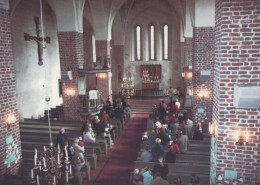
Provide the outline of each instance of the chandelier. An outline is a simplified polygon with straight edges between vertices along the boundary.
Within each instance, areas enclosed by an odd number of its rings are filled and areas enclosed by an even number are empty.
[[[134,87],[131,77],[131,73],[129,69],[129,66],[128,68],[126,77],[123,78],[123,83],[120,90],[120,94],[128,100],[128,104],[129,102],[130,97],[134,95],[136,91],[136,89],[134,89]]]
[[[73,178],[72,173],[72,168],[71,163],[68,157],[67,147],[66,149],[65,147],[65,156],[63,156],[63,151],[62,153],[58,144],[58,147],[53,147],[52,143],[49,148],[44,147],[43,152],[38,155],[37,149],[35,149],[34,162],[34,168],[31,169],[31,184],[36,183],[37,185],[44,184],[50,185],[63,184],[69,185],[70,180]]]

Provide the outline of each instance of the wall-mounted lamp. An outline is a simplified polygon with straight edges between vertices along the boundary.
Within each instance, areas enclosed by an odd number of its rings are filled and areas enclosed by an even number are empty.
[[[209,135],[213,136],[214,135],[215,137],[215,125],[213,122],[212,125],[210,121],[209,124]]]
[[[245,145],[247,145],[249,140],[249,135],[248,131],[241,131],[241,128],[235,135],[236,144],[242,146],[245,142]]]
[[[186,74],[186,78],[189,79],[193,78],[192,77],[192,72],[187,72]]]
[[[96,75],[98,79],[107,79],[108,78],[108,74],[106,73],[97,73]]]
[[[74,96],[75,94],[75,89],[69,88],[67,89],[66,90],[66,94],[69,96]]]
[[[199,94],[199,97],[202,98],[208,98],[209,96],[209,92],[206,88],[202,88]]]
[[[7,117],[7,121],[8,125],[14,124],[16,120],[16,118],[14,114],[9,114]]]

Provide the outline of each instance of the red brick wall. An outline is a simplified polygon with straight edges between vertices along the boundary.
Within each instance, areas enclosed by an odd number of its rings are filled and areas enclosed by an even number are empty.
[[[97,89],[102,92],[101,98],[105,101],[110,94],[111,94],[110,90],[111,90],[111,79],[109,77],[106,79],[97,79]],[[110,41],[102,40],[96,40],[96,56],[99,57],[103,58],[108,55],[110,55]],[[110,88],[109,87],[110,85]]]
[[[213,73],[214,50],[214,28],[210,27],[194,27],[194,46],[193,51],[194,49],[193,58],[193,74],[192,81],[193,93],[192,102],[193,120],[196,122],[201,122],[204,126],[208,124],[208,120],[211,120],[212,108],[212,95]],[[211,70],[211,77],[210,81],[200,81],[200,70]],[[209,98],[200,98],[199,96],[200,90],[205,87],[209,92]],[[204,109],[204,113],[198,113],[198,109]],[[192,39],[188,42],[192,43]]]
[[[253,185],[260,184],[260,169],[259,165],[260,155],[260,111],[255,109],[238,109],[233,106],[234,83],[253,83],[260,86],[260,15],[260,4],[259,0],[251,0],[247,1],[235,0],[216,0],[216,30],[215,34],[216,42],[215,55],[214,89],[213,112],[213,120],[217,125],[218,129],[217,140],[217,175],[224,175],[224,170],[233,170],[238,172],[238,176],[244,179],[243,185]],[[250,135],[248,146],[239,146],[235,145],[234,133],[239,129],[248,130]]]
[[[121,82],[118,78],[118,67],[120,64],[121,68],[121,76],[123,80],[124,74],[124,46],[122,45],[114,45],[112,51],[113,55],[112,62],[112,69],[113,71],[112,82],[114,86],[112,86],[113,91],[116,91],[114,92],[119,93],[120,87],[121,89],[122,79]]]
[[[1,93],[0,100],[0,108],[1,106],[0,113],[0,185],[2,180],[3,174],[7,173],[16,174],[20,165],[20,159],[15,165],[14,161],[8,169],[5,163],[6,158],[6,138],[12,135],[14,139],[14,143],[17,144],[19,153],[21,158],[21,146],[19,124],[18,111],[17,107],[16,92],[16,87],[14,66],[13,57],[12,43],[11,36],[11,26],[9,12],[8,10],[2,9],[0,7],[0,13],[1,17],[0,22],[1,27],[0,28],[0,95]],[[7,127],[7,116],[12,113],[16,119],[15,123]]]
[[[74,32],[59,32],[58,35],[59,44],[60,58],[61,71],[68,71],[72,70],[73,72],[73,80],[62,80],[63,97],[63,101],[64,115],[65,120],[80,120],[80,102],[78,94],[78,68],[79,66],[83,66],[84,62],[83,41],[83,35],[82,33]],[[76,92],[74,96],[70,96],[66,94],[67,88],[72,89]]]

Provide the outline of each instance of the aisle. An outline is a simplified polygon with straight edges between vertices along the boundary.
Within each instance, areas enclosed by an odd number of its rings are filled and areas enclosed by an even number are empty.
[[[126,129],[127,129],[125,133],[116,147],[106,165],[105,165],[96,181],[95,185],[129,185],[130,171],[132,171],[134,166],[134,162],[137,158],[137,152],[139,151],[140,147],[141,140],[142,134],[146,129],[146,121],[149,115],[141,114],[143,115],[138,115],[129,122]]]

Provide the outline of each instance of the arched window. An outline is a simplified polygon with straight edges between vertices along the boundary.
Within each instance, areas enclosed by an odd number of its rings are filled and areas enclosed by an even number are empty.
[[[95,37],[96,36],[92,35],[92,47],[93,51],[92,49],[93,54],[92,52],[93,56],[93,62],[96,63],[96,47],[95,43],[96,39],[95,41]]]
[[[164,60],[168,60],[169,59],[168,56],[168,33],[169,35],[168,25],[164,25],[163,28],[163,58]]]
[[[155,60],[155,29],[154,25],[151,25],[150,28],[150,37],[149,41],[150,45],[149,52],[150,50],[149,54],[150,52],[150,60]]]
[[[141,60],[141,28],[140,26],[136,26],[135,31],[135,42],[136,56],[136,60]]]

